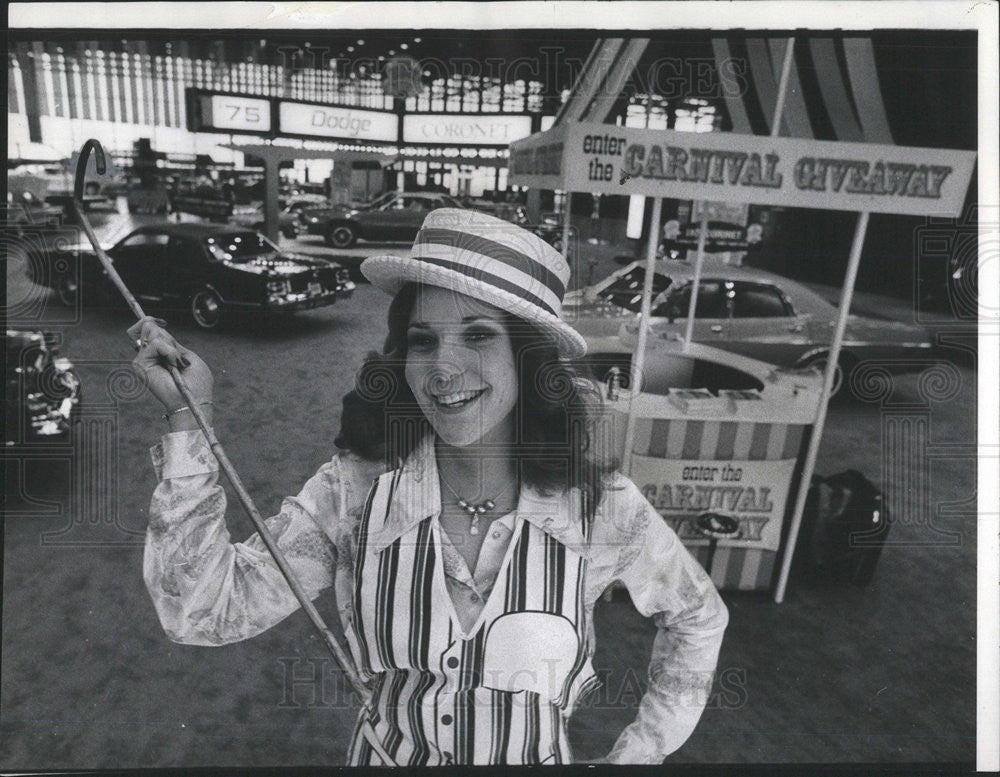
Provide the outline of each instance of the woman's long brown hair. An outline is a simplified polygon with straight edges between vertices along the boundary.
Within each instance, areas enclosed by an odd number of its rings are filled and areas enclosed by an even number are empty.
[[[596,386],[560,357],[554,344],[541,330],[530,322],[505,312],[505,323],[517,366],[518,398],[515,408],[515,441],[513,450],[523,482],[544,493],[559,493],[574,487],[582,490],[591,514],[595,510],[608,477],[618,466],[612,453],[612,426]],[[341,432],[335,444],[366,458],[383,458],[389,470],[398,466],[431,429],[406,381],[407,329],[419,286],[410,282],[399,291],[391,303],[388,316],[388,334],[381,354],[371,352],[357,374],[355,390],[345,397]]]

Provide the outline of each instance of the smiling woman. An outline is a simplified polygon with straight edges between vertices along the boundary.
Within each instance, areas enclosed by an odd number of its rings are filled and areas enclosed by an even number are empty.
[[[371,256],[361,270],[375,286],[393,294],[384,353],[370,356],[359,371],[356,389],[345,398],[339,451],[267,524],[306,591],[335,587],[341,622],[360,676],[371,684],[371,700],[360,713],[348,754],[351,765],[525,764],[572,762],[566,725],[581,697],[597,685],[593,612],[596,599],[616,580],[627,587],[638,610],[658,625],[649,670],[650,683],[633,722],[621,733],[607,760],[619,763],[658,763],[691,735],[707,700],[728,614],[711,581],[632,482],[618,473],[601,448],[606,433],[599,395],[566,361],[584,354],[584,342],[559,316],[570,272],[561,256],[540,238],[508,222],[471,211],[440,209],[429,213],[408,257]],[[166,633],[180,643],[217,645],[249,638],[279,622],[299,606],[258,537],[231,544],[224,523],[225,500],[210,451],[181,402],[161,361],[176,363],[211,415],[212,376],[202,361],[147,318],[132,332],[144,344],[136,362],[167,409],[171,432],[153,452],[161,481],[153,497],[144,566],[145,580]]]
[[[504,315],[500,310],[440,288],[429,287],[418,290],[411,312],[407,335],[406,383],[411,387],[422,412],[430,421],[441,440],[451,446],[465,446],[475,443],[510,443],[513,438],[513,420],[511,414],[516,401],[515,363]]]
[[[382,355],[372,353],[357,376],[358,393],[378,403],[387,461],[405,461],[422,437],[434,433],[439,439],[438,451],[454,461],[463,449],[475,463],[484,449],[498,446],[510,448],[510,456],[518,462],[518,478],[541,489],[562,490],[573,472],[575,486],[586,490],[592,504],[598,501],[602,483],[615,464],[590,443],[597,433],[600,399],[591,382],[580,379],[574,368],[560,358],[558,348],[536,325],[492,305],[442,288],[409,282],[396,294],[388,315],[388,334]],[[372,414],[371,406],[359,406],[359,412]]]

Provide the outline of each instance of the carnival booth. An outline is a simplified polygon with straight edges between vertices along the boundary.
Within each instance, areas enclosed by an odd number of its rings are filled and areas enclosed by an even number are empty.
[[[782,601],[807,494],[816,459],[870,212],[954,217],[960,213],[975,161],[975,152],[724,133],[697,133],[643,129],[590,122],[566,122],[510,145],[510,182],[516,185],[565,191],[654,197],[639,327],[632,351],[629,385],[636,390],[620,392],[612,404],[620,417],[614,435],[624,468],[724,589],[773,590],[776,602]],[[791,373],[690,342],[707,230],[715,202],[858,211],[859,217],[840,299],[840,310],[823,376]],[[662,200],[667,197],[698,202],[700,233],[685,339],[678,343],[646,343]],[[737,389],[698,376],[719,374],[703,365],[715,365],[756,377],[758,386]],[[791,44],[786,50],[781,94],[787,82]],[[772,126],[780,127],[781,99]],[[563,246],[569,243],[566,221]]]
[[[614,449],[630,465],[630,477],[712,576],[717,588],[733,590],[770,590],[787,514],[794,500],[823,384],[818,370],[786,370],[695,342],[685,349],[680,343],[657,340],[648,348],[641,392],[612,391],[608,401],[613,411]],[[633,420],[628,456],[624,456],[630,415]]]

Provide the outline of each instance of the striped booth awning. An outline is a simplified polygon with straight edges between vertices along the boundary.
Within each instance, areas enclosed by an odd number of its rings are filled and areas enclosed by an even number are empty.
[[[806,39],[796,38],[780,132],[781,136],[887,144],[894,143],[880,85],[873,42],[870,37],[810,36]],[[787,38],[774,37],[718,38],[712,40],[713,54],[721,73],[727,61],[745,62],[745,90],[725,90],[726,107],[731,119],[733,133],[771,135],[771,123],[778,95],[778,86]]]

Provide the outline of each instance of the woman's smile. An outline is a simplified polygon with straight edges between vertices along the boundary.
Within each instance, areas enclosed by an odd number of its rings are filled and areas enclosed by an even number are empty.
[[[466,408],[473,403],[489,389],[478,389],[480,390],[465,391],[441,395],[436,395],[432,394],[431,396],[437,408],[445,412],[452,412]]]

